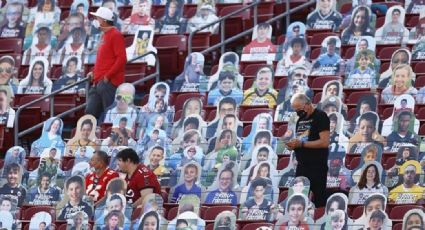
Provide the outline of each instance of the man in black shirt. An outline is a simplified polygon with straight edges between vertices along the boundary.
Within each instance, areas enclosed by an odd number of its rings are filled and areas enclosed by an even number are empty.
[[[304,94],[295,94],[291,99],[291,105],[294,111],[296,111],[299,118],[296,125],[296,138],[290,140],[287,144],[288,148],[293,149],[298,162],[296,172],[296,176],[305,176],[311,181],[311,189],[314,195],[314,202],[317,207],[323,207],[326,203],[326,196],[322,195],[326,193],[326,185],[328,166],[327,166],[330,131],[330,122],[326,113],[313,107],[311,100]]]

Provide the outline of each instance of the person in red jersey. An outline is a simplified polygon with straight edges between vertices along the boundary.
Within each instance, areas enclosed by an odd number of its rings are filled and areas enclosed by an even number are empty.
[[[112,11],[105,7],[99,7],[95,13],[91,12],[95,17],[92,25],[102,31],[102,36],[98,45],[96,60],[93,72],[92,72],[87,75],[93,77],[93,87],[89,90],[88,99],[86,110],[86,114],[90,114],[99,119],[102,113],[114,102],[115,94],[117,87],[124,82],[125,66],[127,60],[125,46],[124,37],[117,28],[113,26],[114,16]]]
[[[118,173],[108,167],[109,163],[109,159],[107,153],[103,151],[96,151],[93,155],[89,163],[92,168],[94,168],[94,172],[89,173],[85,178],[86,186],[86,192],[88,196],[92,197],[94,202],[97,204],[105,195],[106,189],[109,182],[113,179],[119,177]]]
[[[126,194],[127,202],[135,208],[142,205],[144,197],[149,194],[154,193],[160,194],[161,190],[160,185],[157,178],[155,174],[144,165],[139,162],[139,158],[136,152],[132,148],[128,148],[119,152],[116,156],[118,166],[121,171],[126,174],[127,190]]]

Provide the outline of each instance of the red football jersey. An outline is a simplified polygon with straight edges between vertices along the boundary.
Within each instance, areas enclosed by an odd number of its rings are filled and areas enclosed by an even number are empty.
[[[131,178],[126,177],[127,187],[127,192],[126,194],[127,202],[131,204],[137,201],[141,196],[140,191],[147,188],[152,188],[154,193],[160,194],[161,192],[161,188],[156,175],[144,165],[143,164],[139,164],[138,168],[136,170],[131,177]]]
[[[108,183],[113,179],[119,177],[119,174],[113,170],[109,168],[107,168],[100,178],[97,178],[96,173],[92,172],[87,175],[85,179],[86,187],[86,191],[87,195],[91,196],[95,202],[98,201],[104,197]]]

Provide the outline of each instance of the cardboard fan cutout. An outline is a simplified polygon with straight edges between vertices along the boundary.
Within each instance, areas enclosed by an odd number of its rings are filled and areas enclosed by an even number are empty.
[[[362,216],[358,219],[353,222],[357,226],[364,226],[364,228],[369,228],[372,223],[375,222],[374,226],[378,225],[379,228],[384,229],[392,229],[392,223],[391,219],[389,219],[385,213],[386,206],[387,202],[386,196],[378,193],[374,193],[369,196],[366,200],[364,204],[364,211]]]
[[[329,36],[322,41],[321,48],[321,53],[320,55],[313,64],[311,75],[336,75],[342,70],[341,66],[343,61],[340,55],[341,51],[341,41],[339,37],[335,36]]]
[[[205,221],[199,217],[199,215],[191,211],[187,211],[183,213],[182,213],[176,217],[176,218],[169,222],[167,229],[168,230],[175,230],[179,229],[186,230],[190,229],[201,230],[205,228]]]
[[[25,35],[25,23],[23,19],[23,15],[25,7],[22,3],[17,2],[13,2],[13,3],[6,4],[4,8],[4,13],[5,17],[2,22],[3,26],[0,27],[0,38],[13,38],[15,37],[23,39]]]
[[[414,59],[418,59],[422,60],[425,59],[425,36],[422,36],[419,40],[418,38],[413,48],[412,54]]]
[[[369,161],[363,165],[360,178],[356,185],[350,189],[349,198],[349,204],[354,204],[363,205],[370,195],[374,193],[380,193],[386,196],[388,195],[388,189],[381,181],[383,173],[383,169],[381,164],[377,161]]]
[[[342,16],[336,9],[336,0],[325,1],[317,0],[316,8],[317,9],[307,15],[307,29],[329,29],[337,31],[342,21]]]
[[[237,104],[239,105],[242,103],[243,99],[243,92],[238,86],[237,81],[238,73],[235,72],[230,70],[222,70],[219,74],[217,83],[217,87],[212,90],[208,92],[208,105],[217,105],[222,98],[226,97],[230,97],[234,98]]]
[[[256,74],[255,81],[250,89],[244,90],[244,98],[241,105],[255,106],[262,105],[268,105],[269,108],[273,108],[277,103],[277,99],[278,93],[273,87],[274,75],[272,67],[268,66],[265,66],[258,69]]]
[[[366,112],[361,115],[359,119],[359,129],[363,129],[368,127],[367,131],[363,134],[358,132],[352,136],[349,140],[349,144],[348,149],[349,153],[361,153],[365,147],[371,144],[378,145],[382,147],[384,142],[384,138],[379,134],[378,130],[379,120],[379,116],[374,112]]]
[[[411,229],[416,230],[424,227],[425,218],[425,214],[423,210],[419,209],[411,209],[404,214],[403,220],[403,224],[402,229]]]
[[[379,66],[375,66],[376,62],[375,52],[368,50],[359,51],[355,56],[354,68],[349,74],[345,81],[345,87],[354,89],[369,88],[377,88],[377,79],[379,79]]]
[[[248,45],[243,48],[241,60],[244,61],[266,61],[270,63],[275,60],[276,50],[277,47],[271,42],[272,26],[267,23],[260,23],[254,27],[254,31],[252,35],[252,41]]]
[[[288,188],[291,187],[292,181],[293,181],[295,177],[296,169],[298,162],[295,156],[295,154],[294,152],[290,154],[290,158],[288,166],[283,170],[280,171],[279,176],[281,177],[280,179],[279,186]]]
[[[389,68],[380,75],[379,84],[379,88],[385,88],[389,86],[392,80],[393,71],[394,71],[397,66],[401,64],[405,64],[410,65],[412,56],[410,51],[409,50],[404,48],[401,48],[393,52]]]
[[[61,63],[63,63],[62,68],[62,73],[60,77],[54,82],[52,87],[52,91],[56,91],[75,83],[82,80],[83,78],[82,67],[82,63],[81,59],[77,56],[69,56],[65,58],[65,60]],[[60,93],[67,94],[74,94],[78,93],[80,94],[85,93],[86,84],[85,83],[81,83],[81,84],[75,86],[69,89],[62,92]]]
[[[327,188],[336,188],[342,190],[348,190],[352,183],[351,175],[351,171],[346,168],[344,162],[344,158],[340,156],[336,155],[332,155],[334,156],[329,157],[329,164],[328,162],[329,167],[327,175]]]
[[[202,54],[197,52],[194,52],[189,55],[186,58],[184,66],[184,69],[182,73],[176,77],[173,88],[173,91],[178,92],[196,92],[203,91],[201,85],[206,83],[208,81],[203,71],[204,67],[205,58]]]
[[[19,146],[15,146],[7,150],[4,160],[4,162],[2,170],[2,177],[5,177],[7,173],[6,170],[8,167],[10,165],[14,163],[18,164],[19,165],[24,165],[26,154],[26,150]]]
[[[421,38],[425,35],[425,31],[424,27],[425,21],[425,11],[421,11],[419,16],[419,20],[416,26],[411,29],[409,35],[409,44],[416,44],[420,43]],[[425,7],[425,3],[423,6]],[[419,58],[414,58],[417,59]],[[415,50],[414,48],[413,50]],[[413,52],[414,54],[414,51]]]
[[[418,186],[419,173],[420,175],[423,171],[418,161],[414,160],[410,160],[403,163],[398,170],[401,181],[399,181],[399,185],[394,188],[390,190],[388,198],[390,202],[398,204],[411,204],[415,203],[419,200],[423,199],[423,193],[425,192],[425,188],[419,185]]]
[[[23,203],[24,203],[27,191],[25,187],[22,184],[22,179],[24,170],[21,166],[16,163],[11,163],[13,164],[9,164],[7,168],[5,168],[5,177],[2,177],[0,183],[0,194],[4,196],[3,199],[8,196],[11,201],[10,203],[17,203],[16,207],[22,207]],[[10,207],[14,207],[13,205]]]
[[[237,84],[237,88],[242,89],[243,87],[244,77],[240,74],[239,63],[240,59],[238,54],[234,52],[227,52],[223,54],[222,54],[220,58],[217,72],[208,77],[208,82],[207,86],[200,86],[200,88],[204,91],[208,90],[210,91],[218,87],[218,84],[219,74],[224,71],[233,71],[236,76],[235,80]]]
[[[130,17],[129,17],[124,20],[124,24],[122,28],[122,32],[125,33],[130,34],[134,34],[138,32],[136,31],[140,31],[140,27],[145,27],[145,26],[149,27],[153,29],[154,25],[155,25],[155,21],[151,16],[151,14],[152,2],[147,0],[133,0],[132,3],[132,11]]]
[[[15,221],[13,216],[9,211],[5,211],[1,210],[0,213],[0,221],[2,224],[2,228],[7,229],[12,229],[14,227],[14,223]],[[15,227],[16,229],[16,226]]]
[[[407,142],[407,140],[412,139],[412,135],[417,134],[419,130],[420,125],[419,120],[416,119],[414,114],[415,102],[414,98],[410,95],[404,94],[397,97],[393,103],[394,105],[394,109],[391,117],[390,117],[384,121],[383,126],[381,132],[382,136],[387,136],[391,135],[394,131],[397,133],[401,131],[403,136],[407,134],[405,132],[409,131],[410,135],[403,138],[397,137],[394,133],[388,142],[388,146],[391,147],[394,145],[393,142],[402,142]],[[402,117],[402,120],[404,120],[404,125],[399,116],[402,112],[406,117]],[[408,120],[407,114],[411,115]],[[398,130],[401,128],[402,130]]]
[[[35,213],[31,218],[29,225],[29,229],[33,230],[34,229],[47,229],[47,227],[52,225],[52,219],[53,219],[50,213],[44,211],[40,211],[42,212]]]
[[[31,62],[28,74],[24,79],[19,82],[17,93],[20,94],[50,94],[52,87],[52,81],[48,78],[49,66],[48,60],[44,57],[35,57]]]
[[[348,201],[348,199],[346,195],[342,193],[333,193],[327,200],[327,202],[325,208],[325,212],[323,216],[320,219],[316,220],[315,225],[320,227],[321,228],[325,229],[326,226],[330,216],[332,216],[336,209],[337,210],[341,210],[347,213]],[[348,224],[350,224],[351,220],[348,220]]]
[[[188,20],[188,27],[187,29],[189,33],[210,23],[214,22],[218,20],[218,18],[216,14],[215,2],[213,1],[209,2],[210,1],[201,1],[198,3],[197,10],[195,16]],[[203,29],[197,32],[208,32],[212,34],[214,34],[218,32],[219,23],[217,23],[213,25]]]
[[[313,226],[308,225],[313,224],[313,220],[309,218],[306,218],[307,214],[307,210],[309,201],[307,197],[303,194],[299,193],[296,193],[290,196],[289,196],[285,210],[285,215],[279,219],[276,224],[276,227],[279,226],[279,229],[288,230],[293,228],[304,229],[309,229]]]
[[[287,33],[285,35],[285,40],[282,44],[278,44],[276,56],[276,60],[281,60],[285,55],[290,48],[291,50],[291,43],[293,39],[297,38],[301,38],[305,40],[306,26],[305,24],[299,21],[297,21],[290,24],[287,29]],[[308,47],[306,47],[307,49],[308,51]]]
[[[347,133],[351,136],[355,134],[358,130],[359,120],[361,116],[362,115],[366,112],[373,111],[371,112],[376,112],[377,110],[377,104],[378,104],[376,96],[372,95],[364,95],[359,98],[359,99],[356,104],[356,112],[352,118],[351,118],[349,126],[347,130]]]
[[[343,117],[340,113],[333,112],[328,115],[330,122],[330,146],[329,155],[330,157],[337,156],[345,156],[346,151],[348,148],[348,139],[345,135],[344,133],[345,121]]]
[[[167,0],[165,6],[165,10],[164,15],[162,18],[155,21],[155,33],[164,34],[181,34],[186,32],[187,20],[183,16],[183,10],[184,2],[181,0]]]
[[[65,148],[65,144],[61,136],[63,128],[63,121],[59,118],[53,117],[44,122],[44,123],[41,137],[32,143],[31,148],[30,156],[41,156],[42,152],[47,148],[55,148],[57,151],[59,156],[63,156]]]
[[[215,218],[214,225],[214,229],[217,230],[236,230],[236,214],[230,211],[223,211]]]
[[[95,141],[96,139],[95,133],[97,125],[97,121],[95,117],[91,115],[84,115],[78,120],[76,128],[76,132],[73,138],[68,141],[66,147],[65,155],[68,156],[75,156],[75,154],[78,148],[90,146],[90,147],[94,148],[96,145]]]
[[[56,38],[53,34],[52,28],[44,25],[45,24],[40,24],[33,33],[33,34],[26,37],[25,41],[32,40],[28,44],[24,43],[24,50],[22,64],[27,65],[31,63],[34,58],[38,57],[43,57],[47,60],[49,64],[51,63],[56,42]]]
[[[399,96],[404,94],[408,94],[416,98],[418,92],[416,88],[414,87],[415,75],[413,71],[411,66],[406,64],[399,64],[393,71],[393,75],[391,78],[390,85],[383,90],[381,94],[381,103],[386,104],[390,104],[394,103]]]
[[[119,225],[125,229],[129,229],[131,222],[128,216],[132,211],[131,205],[127,206],[126,197],[122,194],[116,193],[107,197],[106,202],[104,209],[96,208],[96,214],[101,213],[99,217],[95,220],[95,226],[106,226],[111,225],[109,219],[112,219],[111,215],[118,216],[119,221]]]
[[[73,218],[73,215],[80,211],[82,211],[87,214],[88,217],[91,218],[93,214],[93,206],[90,199],[88,199],[84,196],[85,194],[85,187],[84,178],[80,176],[72,176],[66,180],[64,188],[64,193],[65,197],[56,207],[57,213],[56,218],[59,220],[68,220]],[[76,190],[78,192],[72,192]]]
[[[376,40],[378,44],[406,44],[408,41],[409,32],[404,25],[406,12],[404,8],[400,5],[396,5],[389,8],[386,14],[385,21],[384,25],[378,29],[375,34]]]
[[[276,67],[276,71],[275,76],[287,76],[291,68],[295,65],[299,65],[303,66],[307,69],[311,69],[311,63],[308,61],[307,56],[309,50],[309,46],[304,37],[294,37],[289,43],[286,51],[282,58],[278,60]]]
[[[203,115],[203,109],[202,111],[203,105],[202,100],[199,98],[190,98],[185,101],[182,108],[181,116],[179,120],[175,120],[173,124],[171,138],[174,139],[184,130],[184,121],[187,119],[185,118],[191,115],[198,115],[202,117]]]
[[[253,190],[249,186],[250,182],[258,178],[262,178],[267,180],[268,184],[272,186],[277,187],[279,178],[278,173],[273,164],[267,161],[263,161],[259,163],[251,166],[242,172],[241,177],[241,187],[244,187],[242,191],[242,195],[241,199],[247,199],[253,196]],[[267,197],[271,200],[275,200],[270,188],[268,190],[269,193]]]
[[[406,13],[413,14],[419,14],[424,12],[425,8],[425,3],[423,1],[419,0],[406,0],[405,3],[405,5]]]
[[[157,53],[157,49],[153,46],[153,42],[154,32],[152,27],[148,26],[139,26],[137,30],[135,32],[134,40],[131,46],[127,48],[126,49],[127,59],[130,60],[145,54],[149,52],[152,52]],[[134,61],[139,62],[145,62],[150,66],[155,66],[156,59],[155,59],[154,55],[148,55],[144,57]]]
[[[208,204],[227,204],[236,205],[238,204],[239,192],[237,188],[239,187],[237,182],[238,170],[238,165],[234,162],[231,161],[226,164],[223,164],[219,170],[212,185],[208,187],[205,199],[203,203]]]
[[[341,36],[342,44],[356,44],[361,36],[373,36],[375,29],[375,18],[371,11],[369,7],[365,6],[357,6],[353,11],[351,17],[350,23],[349,23],[348,27],[343,30]]]
[[[202,193],[202,189],[200,186],[200,182],[202,169],[200,165],[195,162],[191,162],[185,165],[184,165],[181,171],[181,174],[179,182],[172,190],[172,193],[170,193],[171,197],[171,202],[175,203],[179,203],[180,200],[183,195],[191,195],[189,194],[195,195],[201,198]]]

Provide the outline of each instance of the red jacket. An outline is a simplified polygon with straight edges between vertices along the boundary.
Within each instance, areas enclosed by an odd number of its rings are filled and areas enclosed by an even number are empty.
[[[104,33],[104,34],[98,49],[97,53],[96,62],[94,68],[94,80],[93,80],[95,84],[100,81],[106,76],[113,85],[117,87],[124,82],[125,69],[125,65],[127,61],[126,56],[125,42],[123,35],[115,28],[113,28]]]

